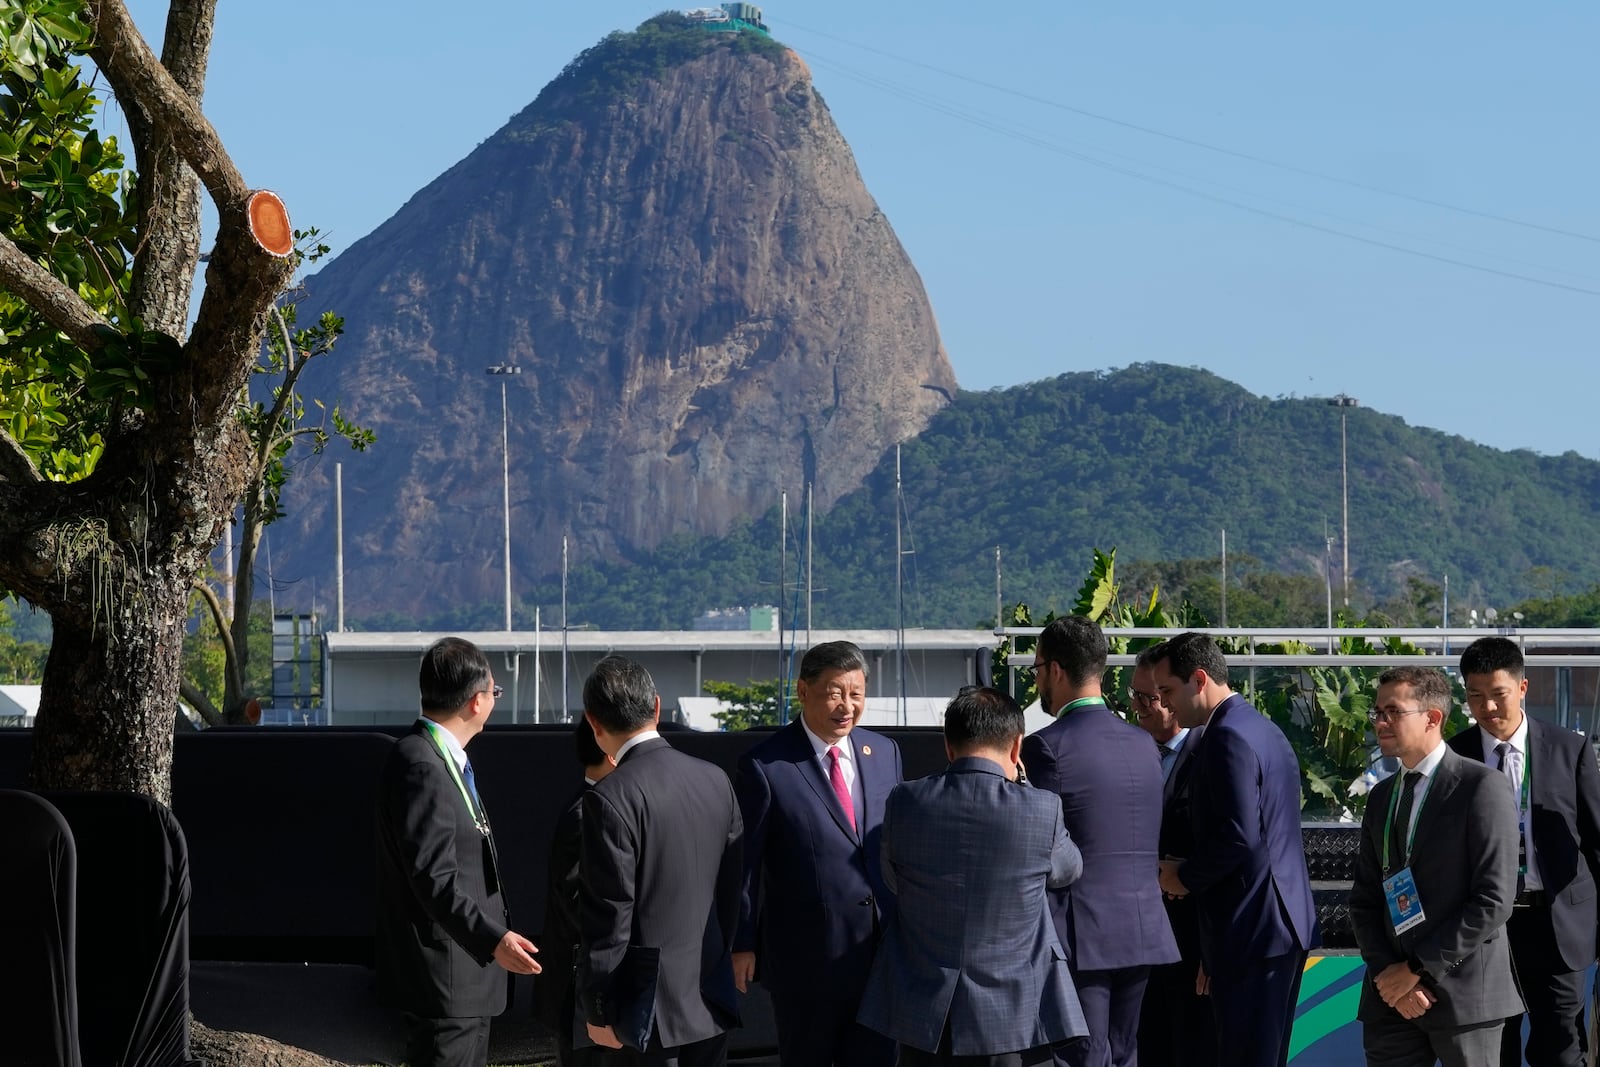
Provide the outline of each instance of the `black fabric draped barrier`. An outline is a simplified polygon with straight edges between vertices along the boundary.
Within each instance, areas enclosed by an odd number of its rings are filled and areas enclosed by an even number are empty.
[[[19,1067],[80,1067],[75,973],[75,920],[76,850],[70,825],[52,804],[31,793],[0,789],[0,850],[5,874],[0,875],[0,995],[7,1022],[2,1035],[0,1058]]]
[[[101,792],[50,792],[40,794],[58,809],[72,829],[78,852],[77,925],[78,951],[77,987],[83,1063],[121,1067],[202,1067],[190,1054],[188,978],[189,961],[188,922],[190,887],[186,842],[176,819],[166,807],[138,794]]]

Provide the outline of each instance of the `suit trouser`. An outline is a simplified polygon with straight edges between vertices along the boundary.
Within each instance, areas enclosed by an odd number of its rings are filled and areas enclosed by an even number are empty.
[[[861,997],[816,997],[792,993],[781,995],[774,993],[772,997],[780,1059],[783,1067],[881,1067],[895,1062],[896,1042],[856,1022]]]
[[[1586,971],[1569,971],[1556,942],[1549,906],[1516,907],[1506,927],[1517,985],[1528,1010],[1529,1030],[1526,1052],[1530,1067],[1579,1067],[1587,1062],[1587,1037],[1584,1026],[1584,994]],[[1502,1038],[1501,1067],[1518,1067],[1522,1063],[1521,1016],[1508,1020]]]
[[[726,1067],[728,1036],[725,1032],[700,1041],[672,1047],[663,1046],[658,1035],[653,1032],[647,1046],[642,1052],[629,1049],[611,1052],[613,1059],[606,1061],[625,1064],[629,1067]]]
[[[1035,1048],[1007,1053],[957,1056],[953,1054],[951,1024],[947,1015],[938,1050],[931,1053],[902,1043],[899,1047],[899,1067],[1045,1067],[1053,1062],[1052,1046],[1039,1046]]]
[[[406,1061],[409,1067],[483,1067],[487,1063],[491,1024],[491,1017],[430,1018],[403,1011],[402,1016],[406,1042]]]
[[[1296,951],[1259,960],[1241,974],[1211,976],[1211,994],[1216,1021],[1218,1062],[1229,1067],[1283,1067],[1287,1063],[1289,1041],[1307,952]]]
[[[1152,967],[1140,1016],[1138,1049],[1139,1067],[1216,1067],[1216,1026],[1211,999],[1195,992],[1199,962],[1190,960]]]
[[[1362,1022],[1363,1040],[1367,1067],[1431,1067],[1436,1061],[1444,1067],[1495,1067],[1499,1055],[1501,1031],[1505,1024],[1499,1020],[1472,1026],[1450,1029],[1424,1030],[1388,1009],[1381,1019]]]
[[[1060,1043],[1054,1046],[1054,1060],[1058,1067],[1134,1067],[1138,1061],[1138,1034],[1140,1013],[1151,967],[1142,966],[1107,970],[1071,970],[1088,1031],[1086,1038]]]

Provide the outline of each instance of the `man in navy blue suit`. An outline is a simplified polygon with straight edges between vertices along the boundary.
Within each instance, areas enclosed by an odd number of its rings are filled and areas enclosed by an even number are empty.
[[[1198,910],[1204,987],[1208,983],[1217,1022],[1218,1062],[1235,1067],[1281,1067],[1285,1064],[1304,963],[1316,935],[1315,912],[1304,855],[1300,819],[1300,771],[1296,755],[1281,731],[1229,687],[1225,658],[1208,635],[1189,632],[1162,643],[1151,655],[1156,691],[1185,727],[1207,727],[1195,751],[1189,786],[1195,851],[1186,858],[1162,858],[1159,877],[1162,890],[1174,897],[1193,895]]]
[[[854,725],[866,708],[866,661],[857,645],[842,641],[816,645],[803,656],[797,690],[803,715],[742,755],[735,785],[745,825],[745,883],[733,962],[736,983],[742,992],[751,980],[759,980],[772,996],[781,1062],[787,1067],[873,1066],[894,1063],[894,1042],[855,1021],[881,925],[893,903],[880,867],[879,836],[886,797],[902,777],[900,753],[892,740]]]
[[[1024,739],[1020,757],[1033,786],[1060,795],[1066,829],[1083,856],[1083,876],[1073,885],[1049,891],[1049,907],[1069,963],[1088,1028],[1088,1037],[1056,1046],[1055,1062],[1062,1067],[1132,1067],[1136,1062],[1140,1010],[1151,966],[1178,961],[1179,954],[1155,879],[1162,814],[1162,772],[1158,752],[1147,733],[1117,716],[1107,706],[1101,691],[1109,649],[1101,629],[1091,619],[1075,616],[1051,621],[1037,641],[1034,670],[1041,708],[1055,714],[1055,722]]]

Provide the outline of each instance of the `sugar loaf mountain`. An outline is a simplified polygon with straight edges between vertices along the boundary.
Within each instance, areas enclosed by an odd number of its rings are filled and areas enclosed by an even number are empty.
[[[333,308],[348,321],[339,352],[308,376],[305,393],[333,400],[379,435],[370,453],[343,457],[347,613],[368,625],[404,628],[502,625],[502,380],[508,393],[511,519],[519,628],[531,628],[535,603],[553,620],[563,534],[572,546],[572,621],[616,628],[683,627],[706,608],[776,601],[780,595],[779,492],[791,499],[790,571],[782,577],[786,607],[797,607],[796,516],[808,482],[815,492],[813,615],[817,626],[894,625],[897,499],[905,557],[907,624],[961,627],[995,615],[995,548],[1001,549],[1005,599],[1066,608],[1095,548],[1119,547],[1119,562],[1217,558],[1221,531],[1248,568],[1300,577],[1316,595],[1302,624],[1320,621],[1329,542],[1341,525],[1339,414],[1320,398],[1264,399],[1199,369],[1146,363],[1111,372],[1074,371],[1085,357],[1067,352],[1032,384],[984,392],[959,392],[921,282],[798,57],[751,25],[707,27],[670,12],[586,50],[506,125],[309,281],[308,311]],[[1453,604],[1505,605],[1538,591],[1529,582],[1600,582],[1600,555],[1589,550],[1600,515],[1600,464],[1580,457],[1499,452],[1360,407],[1349,414],[1351,573],[1368,605],[1449,578]],[[327,611],[333,598],[334,520],[331,461],[299,466],[271,541],[279,604]],[[489,365],[516,366],[516,376],[486,377]],[[894,446],[903,445],[897,497]]]

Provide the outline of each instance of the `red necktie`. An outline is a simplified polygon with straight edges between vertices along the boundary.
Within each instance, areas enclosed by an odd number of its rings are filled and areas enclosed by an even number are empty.
[[[830,783],[840,803],[852,831],[856,831],[856,822],[852,799],[840,765],[840,753],[837,746],[829,746],[828,753],[830,760]]]

